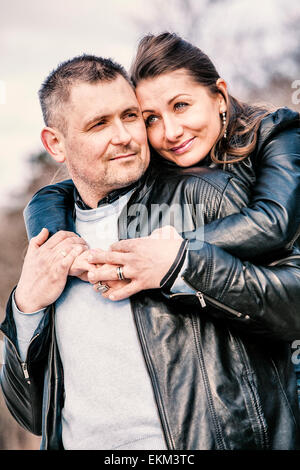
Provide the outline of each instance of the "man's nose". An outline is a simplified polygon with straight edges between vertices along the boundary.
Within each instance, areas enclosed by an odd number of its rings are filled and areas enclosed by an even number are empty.
[[[133,137],[131,135],[122,121],[119,121],[114,123],[113,129],[113,133],[112,137],[111,142],[114,145],[128,145]]]
[[[168,141],[175,142],[183,133],[183,127],[179,121],[174,117],[167,116],[163,118],[164,122],[164,127],[165,137]]]

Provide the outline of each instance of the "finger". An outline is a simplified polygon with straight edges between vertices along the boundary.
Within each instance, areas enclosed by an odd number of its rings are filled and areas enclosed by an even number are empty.
[[[85,240],[79,237],[69,237],[63,240],[54,247],[53,246],[52,250],[59,251],[65,251],[70,252],[71,249],[76,245],[81,245],[85,248],[85,252],[88,248],[88,246],[85,241]]]
[[[47,248],[51,249],[64,240],[71,237],[74,237],[81,238],[73,232],[64,231],[60,231],[56,233],[47,241],[46,246],[48,247]]]
[[[132,281],[124,287],[120,289],[111,289],[107,292],[107,296],[110,300],[115,301],[117,301],[125,299],[133,295],[141,290],[139,286],[138,282]]]
[[[133,281],[129,280],[125,280],[125,279],[122,281],[108,281],[102,282],[102,284],[106,284],[110,289],[108,291],[101,294],[103,297],[108,298],[111,292],[119,290]],[[96,290],[97,285],[95,285],[94,288]]]
[[[182,239],[182,238],[173,226],[168,225],[163,227],[156,229],[151,233],[150,238],[157,239],[167,240]]]
[[[127,263],[130,259],[127,253],[123,253],[108,251],[109,252],[104,251],[100,252],[96,251],[91,251],[89,256],[88,257],[88,261],[93,264],[97,263],[102,264],[110,264],[123,265]]]
[[[43,228],[39,234],[31,239],[30,244],[30,245],[35,247],[37,248],[44,244],[46,241],[49,235],[49,233],[48,229],[44,228]]]
[[[136,244],[140,239],[128,239],[126,240],[122,240],[114,243],[110,246],[110,250],[113,251],[122,252],[126,253],[127,252],[132,252],[135,250]]]
[[[93,265],[92,265],[85,260],[81,260],[79,265],[77,260],[78,256],[77,256],[74,261],[70,269],[70,275],[78,277],[84,273],[85,273],[85,278],[88,282],[88,273],[93,267]]]
[[[99,288],[99,282],[96,283],[92,285],[94,286],[92,286],[94,291],[98,293],[100,293]],[[103,286],[105,285],[109,287],[110,288],[113,283],[109,282],[111,281],[106,281],[104,282],[103,280],[102,284]],[[102,293],[100,294],[107,297],[107,295],[108,291],[104,293]]]
[[[96,269],[89,270],[88,277],[89,281],[93,284],[98,282],[101,281],[115,281],[119,279],[117,271],[117,267],[115,266],[105,264],[101,267]],[[123,275],[125,278],[124,271],[124,267],[123,270]]]
[[[78,256],[83,252],[84,248],[82,245],[77,245],[65,255],[61,252],[56,253],[56,255],[53,262],[57,265],[59,270],[65,271],[65,270],[69,271],[73,263],[77,256]]]

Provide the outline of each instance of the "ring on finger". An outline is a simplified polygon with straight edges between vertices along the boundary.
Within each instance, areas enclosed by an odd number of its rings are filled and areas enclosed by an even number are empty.
[[[124,280],[123,267],[119,266],[117,268],[117,275],[119,280]]]
[[[97,284],[97,291],[103,293],[107,292],[109,290],[109,286],[106,284],[102,284],[100,280]]]

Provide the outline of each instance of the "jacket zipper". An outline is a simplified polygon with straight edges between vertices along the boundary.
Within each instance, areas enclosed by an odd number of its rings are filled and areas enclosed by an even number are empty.
[[[18,352],[16,347],[11,339],[3,332],[3,333],[11,345],[12,345],[16,355],[17,359],[18,359],[22,369],[24,377],[29,386],[30,384],[30,378],[27,365],[27,355],[25,362],[23,362]],[[28,345],[28,351],[31,344],[39,335],[39,333],[37,333],[30,341]]]
[[[263,449],[269,449],[269,442],[267,429],[265,423],[265,419],[263,414],[260,408],[259,400],[256,394],[255,389],[249,377],[252,375],[252,370],[244,345],[239,337],[232,335],[232,338],[235,342],[239,351],[239,353],[246,369],[246,373],[244,377],[248,391],[251,397],[251,400],[257,424],[258,430],[253,429],[254,433],[258,436],[259,442]]]
[[[138,314],[133,307],[132,309],[138,335],[142,349],[144,358],[147,366],[153,387],[154,394],[155,398],[161,421],[161,423],[164,433],[168,449],[173,450],[175,449],[169,428],[167,423],[162,405],[161,405],[159,389],[157,383],[156,378],[153,372],[153,368],[150,360],[148,351],[140,319]]]
[[[206,307],[206,301],[211,304],[222,310],[224,310],[239,318],[243,316],[245,320],[251,318],[247,315],[245,315],[240,312],[236,310],[205,294],[197,290],[195,294],[199,300],[200,304],[202,308]],[[292,255],[269,264],[268,266],[278,266],[282,264],[286,264],[286,260],[287,261],[295,259],[300,259],[300,255]],[[171,298],[177,296],[188,295],[192,295],[194,294],[182,293],[176,293],[170,295]],[[184,276],[181,277],[187,285],[194,290],[196,289],[186,280]]]
[[[193,327],[194,333],[194,338],[196,345],[196,349],[197,353],[205,390],[207,399],[207,405],[210,411],[211,416],[215,431],[215,437],[218,444],[218,448],[222,450],[226,449],[226,445],[225,445],[217,415],[214,406],[211,390],[204,359],[200,339],[199,341],[200,336],[198,324],[197,320],[191,314],[191,319]]]
[[[249,319],[250,317],[241,313],[234,309],[207,295],[199,291],[195,291],[195,294],[185,293],[179,293],[171,294],[170,297],[172,298],[177,296],[192,295],[196,295],[199,301],[202,308],[206,308],[206,302],[207,302],[213,305],[222,310],[224,310],[239,318],[244,317],[245,319]],[[182,276],[182,278],[187,285],[194,290],[196,289]]]
[[[300,255],[292,255],[285,258],[281,259],[277,261],[275,261],[269,264],[268,266],[278,266],[284,264],[286,264],[286,261],[297,259],[300,259]]]

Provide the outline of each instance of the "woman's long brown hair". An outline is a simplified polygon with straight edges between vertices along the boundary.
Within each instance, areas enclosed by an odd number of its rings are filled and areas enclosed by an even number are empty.
[[[212,94],[221,93],[216,83],[220,77],[214,65],[208,56],[197,47],[186,41],[174,33],[165,32],[156,36],[150,34],[141,39],[138,47],[136,56],[131,67],[130,75],[135,88],[142,80],[156,77],[160,75],[180,69],[186,70],[193,80],[209,89]],[[210,152],[211,159],[216,163],[224,164],[238,162],[249,156],[254,150],[257,139],[257,131],[263,118],[274,110],[268,105],[250,105],[240,101],[229,94],[222,94],[227,104],[226,125],[222,127],[219,137]],[[225,130],[228,135],[223,139]],[[229,154],[232,158],[228,159]]]

